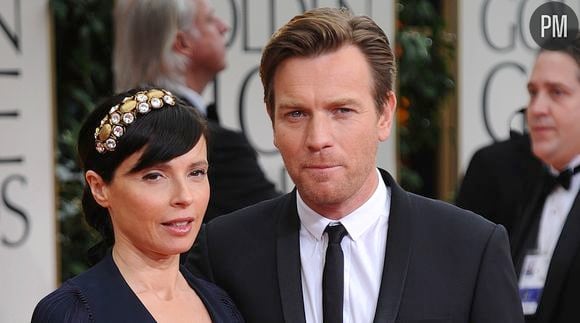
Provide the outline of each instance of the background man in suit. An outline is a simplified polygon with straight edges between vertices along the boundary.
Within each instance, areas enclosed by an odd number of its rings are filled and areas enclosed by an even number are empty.
[[[441,202],[425,198],[403,191],[387,172],[376,168],[377,145],[389,137],[396,105],[394,92],[395,60],[386,35],[369,17],[354,17],[346,10],[321,8],[297,16],[276,32],[264,50],[260,68],[266,106],[274,129],[274,142],[296,187],[293,192],[219,218],[208,223],[188,259],[188,266],[198,270],[227,290],[248,322],[480,322],[524,322],[505,230],[472,213]]]
[[[527,132],[521,133],[510,131],[510,138],[491,144],[480,149],[473,155],[458,191],[455,204],[460,207],[474,212],[495,223],[503,225],[511,236],[518,219],[517,214],[521,214],[524,202],[529,200],[530,189],[536,186],[544,174],[545,168],[540,160],[532,153],[531,148],[530,136]]]
[[[529,127],[533,153],[549,168],[529,193],[526,200],[521,203],[527,207],[521,214],[514,214],[516,224],[510,237],[516,270],[519,274],[520,294],[527,322],[555,323],[566,322],[580,322],[580,308],[577,303],[576,296],[580,287],[580,216],[580,199],[578,195],[580,187],[580,178],[577,174],[580,164],[580,39],[576,38],[575,42],[555,51],[543,50],[538,55],[528,83],[530,99],[527,111],[527,119]]]
[[[215,13],[208,0],[118,0],[115,4],[114,18],[115,22],[114,74],[117,92],[140,86],[152,85],[168,89],[199,110],[208,118],[210,133],[208,140],[208,153],[210,165],[208,174],[211,186],[211,195],[204,221],[278,195],[273,184],[267,180],[258,162],[256,153],[244,135],[220,126],[216,110],[207,107],[201,95],[206,87],[226,65],[225,33],[230,29]]]

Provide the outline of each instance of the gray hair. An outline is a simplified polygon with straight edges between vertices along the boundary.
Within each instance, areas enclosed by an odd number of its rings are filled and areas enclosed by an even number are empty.
[[[195,13],[195,3],[189,0],[115,0],[114,19],[115,40],[113,54],[113,68],[115,83],[115,88],[117,92],[147,84],[170,88],[177,84],[184,84],[184,76],[188,63],[188,58],[172,50],[173,44],[179,31],[195,33],[192,23]]]

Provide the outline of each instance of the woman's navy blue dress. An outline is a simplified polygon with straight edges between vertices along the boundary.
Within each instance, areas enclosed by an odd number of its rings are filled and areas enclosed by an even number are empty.
[[[85,272],[63,283],[61,287],[42,299],[36,307],[32,317],[32,322],[57,322],[61,323],[66,322],[155,322],[155,320],[131,289],[123,278],[110,253],[98,263]],[[213,322],[218,323],[243,322],[241,315],[231,299],[226,293],[214,284],[195,277],[181,265],[180,271],[187,281],[203,302]]]

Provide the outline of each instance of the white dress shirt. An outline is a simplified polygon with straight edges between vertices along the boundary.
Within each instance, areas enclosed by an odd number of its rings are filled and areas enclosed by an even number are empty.
[[[328,239],[324,232],[327,225],[332,222],[341,222],[349,234],[343,238],[341,245],[344,255],[344,292],[343,313],[344,323],[355,323],[372,322],[374,318],[380,287],[385,256],[388,220],[390,205],[390,191],[385,184],[377,169],[378,185],[372,196],[360,207],[338,221],[333,221],[322,216],[308,207],[297,192],[297,211],[301,221],[300,236],[301,273],[306,323],[323,323],[322,310],[322,276]]]
[[[541,217],[538,236],[538,252],[541,254],[547,254],[551,258],[564,225],[580,187],[580,172],[572,176],[570,188],[566,190],[559,185],[548,195],[544,204],[543,211]],[[580,165],[580,155],[574,158],[568,166],[571,170],[576,166]],[[556,169],[551,171],[557,174]]]
[[[200,112],[201,112],[203,116],[207,116],[207,106],[202,96],[198,93],[190,88],[189,87],[177,84],[173,84],[170,90],[173,94],[185,100]]]

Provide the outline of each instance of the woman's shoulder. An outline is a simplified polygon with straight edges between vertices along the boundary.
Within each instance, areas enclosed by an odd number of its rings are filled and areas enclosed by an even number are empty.
[[[60,287],[45,297],[39,302],[34,310],[31,322],[92,322],[92,314],[87,301],[81,290],[75,285],[73,281],[68,280]]]
[[[208,311],[209,311],[216,322],[245,322],[237,307],[227,292],[222,289],[213,283],[195,276],[184,267],[181,265],[181,271],[185,278],[198,294],[198,295],[204,302]]]

